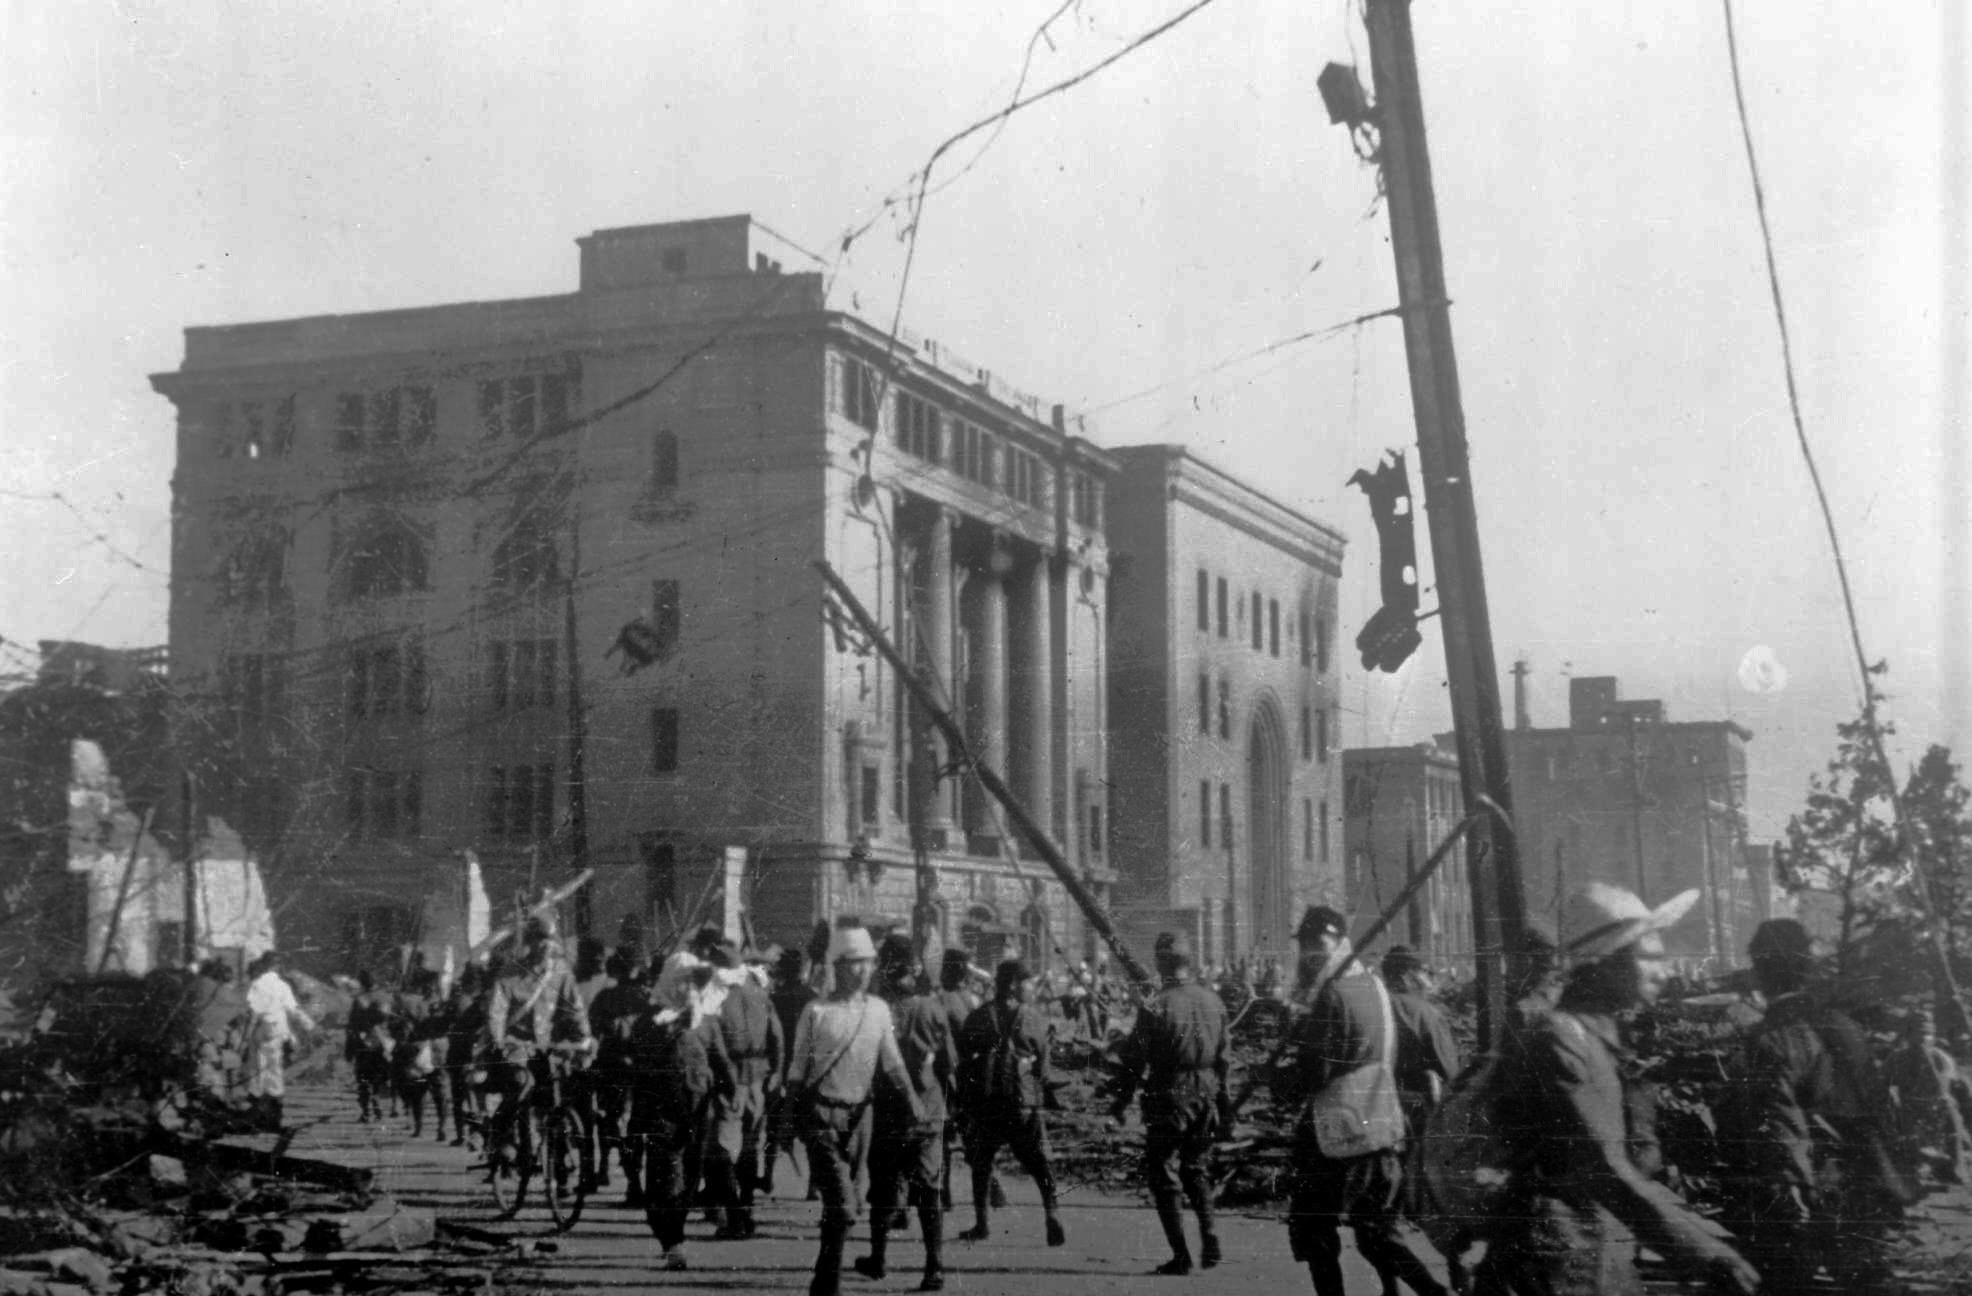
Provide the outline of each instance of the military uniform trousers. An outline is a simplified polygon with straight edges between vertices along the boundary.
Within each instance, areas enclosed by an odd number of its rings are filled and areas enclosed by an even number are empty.
[[[993,1161],[1002,1147],[1009,1148],[1041,1193],[1044,1204],[1056,1200],[1048,1133],[1040,1108],[1025,1106],[1016,1100],[989,1099],[975,1106],[964,1129],[965,1154],[972,1171],[976,1194],[981,1191],[991,1171]]]
[[[943,1179],[944,1163],[942,1121],[921,1125],[901,1125],[874,1132],[869,1149],[870,1208],[874,1217],[880,1219],[903,1204],[918,1206],[937,1204]]]
[[[714,1205],[750,1204],[755,1190],[764,1179],[768,1112],[764,1077],[740,1080],[729,1094],[717,1094],[713,1099],[704,1134],[703,1164],[709,1201]]]
[[[824,1226],[849,1226],[860,1216],[857,1183],[867,1169],[871,1138],[871,1107],[868,1101],[844,1104],[810,1095],[802,1100],[796,1116],[809,1158],[811,1179],[821,1195]]]
[[[1398,1211],[1402,1178],[1399,1153],[1393,1149],[1342,1159],[1325,1157],[1310,1142],[1297,1142],[1289,1224],[1290,1249],[1294,1259],[1308,1264],[1319,1296],[1344,1296],[1339,1228],[1346,1222],[1352,1229],[1359,1253],[1379,1273],[1395,1275],[1421,1294],[1445,1291],[1427,1266],[1428,1245],[1416,1227],[1405,1222]]]
[[[641,1171],[646,1219],[654,1237],[666,1251],[684,1242],[689,1206],[686,1155],[693,1138],[692,1123],[636,1112],[630,1121],[624,1150],[641,1164],[634,1170],[626,1166],[626,1174],[635,1175]]]
[[[1154,1200],[1176,1202],[1181,1189],[1194,1206],[1205,1199],[1206,1166],[1218,1128],[1215,1086],[1192,1075],[1181,1075],[1167,1094],[1147,1093],[1144,1098],[1145,1118],[1144,1178]]]

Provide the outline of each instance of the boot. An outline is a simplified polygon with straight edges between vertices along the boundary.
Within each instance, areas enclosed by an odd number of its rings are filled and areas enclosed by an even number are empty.
[[[870,1253],[854,1261],[853,1268],[859,1273],[873,1280],[883,1280],[887,1275],[886,1261],[890,1211],[872,1210]]]
[[[990,1237],[990,1213],[988,1185],[992,1178],[990,1165],[972,1167],[975,1226],[959,1235],[960,1240],[971,1243],[983,1241]]]
[[[828,1220],[823,1223],[821,1243],[808,1296],[840,1296],[840,1270],[848,1232],[847,1221]]]
[[[1047,1245],[1051,1248],[1065,1246],[1065,1232],[1057,1214],[1058,1203],[1056,1189],[1051,1173],[1045,1173],[1037,1178],[1037,1185],[1040,1191],[1045,1218],[1045,1233]]]
[[[1155,1275],[1178,1276],[1189,1274],[1194,1266],[1184,1230],[1182,1215],[1175,1199],[1161,1196],[1155,1200],[1156,1214],[1172,1254],[1169,1260],[1154,1270]]]
[[[1197,1218],[1201,1233],[1200,1267],[1207,1269],[1214,1268],[1220,1263],[1222,1256],[1215,1225],[1212,1195],[1203,1173],[1196,1172],[1183,1176],[1183,1185],[1186,1199]]]
[[[943,1289],[942,1239],[943,1207],[939,1201],[926,1201],[919,1204],[917,1212],[923,1236],[925,1255],[923,1276],[918,1291],[937,1291]]]

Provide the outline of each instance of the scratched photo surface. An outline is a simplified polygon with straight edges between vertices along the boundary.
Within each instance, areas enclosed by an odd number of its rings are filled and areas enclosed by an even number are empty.
[[[1956,4],[1485,6],[1399,0],[1016,0],[1008,4],[363,3],[11,6],[0,17],[0,528],[0,1289],[62,1291],[833,1291],[884,1282],[975,1293],[1134,1292],[1166,1275],[1208,1291],[1972,1291],[1972,467],[1972,23]]]

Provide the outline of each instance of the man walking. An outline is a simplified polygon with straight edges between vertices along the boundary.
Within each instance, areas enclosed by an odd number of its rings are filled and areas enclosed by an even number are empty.
[[[280,1129],[283,1118],[287,1054],[298,1030],[308,1032],[315,1030],[315,1022],[300,1007],[289,984],[278,970],[279,958],[274,950],[268,950],[250,965],[246,1003],[252,1022],[251,1070],[247,1088],[268,1128]]]
[[[1398,1211],[1402,1118],[1394,1074],[1396,1038],[1393,1007],[1383,985],[1353,961],[1344,914],[1326,905],[1308,908],[1295,935],[1303,956],[1300,978],[1310,1009],[1293,1026],[1290,1068],[1274,1079],[1277,1097],[1302,1108],[1295,1130],[1295,1176],[1288,1231],[1293,1256],[1308,1265],[1317,1296],[1344,1296],[1339,1227],[1350,1224],[1360,1253],[1381,1274],[1396,1276],[1422,1296],[1447,1296],[1447,1288],[1433,1276],[1424,1259],[1425,1244],[1415,1228],[1403,1222]]]
[[[914,1118],[902,1094],[879,1092],[876,1099],[870,1161],[871,1252],[853,1265],[859,1273],[877,1280],[887,1276],[887,1239],[902,1189],[920,1222],[926,1251],[920,1291],[943,1290],[942,1242],[943,1218],[939,1196],[942,1136],[958,1064],[957,1048],[943,1004],[920,987],[921,962],[908,936],[892,933],[880,946],[877,966],[879,992],[890,1008],[899,1046],[923,1118]]]
[[[876,949],[865,927],[836,928],[828,952],[834,971],[834,992],[805,1006],[797,1024],[787,1079],[791,1103],[806,1143],[812,1173],[823,1201],[822,1233],[809,1296],[837,1296],[846,1238],[858,1214],[854,1182],[864,1167],[869,1150],[871,1102],[879,1067],[903,1099],[914,1124],[925,1116],[900,1052],[889,1005],[868,993],[874,970]]]
[[[1138,1014],[1134,1029],[1119,1050],[1120,1069],[1110,1116],[1120,1122],[1141,1080],[1146,1134],[1143,1169],[1161,1226],[1173,1254],[1153,1272],[1172,1277],[1191,1273],[1193,1264],[1179,1205],[1180,1190],[1197,1217],[1202,1237],[1198,1263],[1210,1270],[1222,1259],[1206,1169],[1214,1135],[1231,1127],[1227,1016],[1220,996],[1194,981],[1189,947],[1181,935],[1167,931],[1156,938],[1153,961],[1164,986]]]
[[[742,970],[739,949],[730,939],[708,945],[706,955],[726,989],[713,1022],[731,1069],[731,1086],[717,1092],[710,1109],[705,1142],[704,1170],[709,1203],[721,1216],[716,1238],[741,1239],[754,1236],[753,1204],[755,1192],[764,1180],[768,1094],[779,1086],[785,1048],[777,1015],[767,991]]]
[[[1048,1246],[1064,1246],[1066,1234],[1060,1222],[1043,1109],[1047,1090],[1049,1048],[1048,1023],[1029,1001],[1035,979],[1020,959],[1007,959],[996,968],[994,1001],[970,1015],[960,1036],[962,1100],[967,1116],[966,1158],[970,1166],[976,1226],[959,1236],[970,1243],[990,1237],[990,1187],[994,1157],[1002,1147],[1010,1147],[1041,1193]]]
[[[630,1018],[624,1043],[630,1105],[624,1157],[626,1175],[634,1192],[641,1186],[640,1198],[650,1230],[663,1249],[662,1268],[674,1272],[689,1268],[684,1243],[689,1204],[686,1171],[687,1152],[697,1135],[697,1124],[714,1086],[713,1069],[703,1033],[693,1028],[688,982],[650,977],[639,988],[646,998],[646,1009]]]
[[[538,1084],[548,1081],[549,1052],[556,1043],[588,1045],[592,1038],[585,1008],[571,970],[555,953],[550,927],[539,918],[528,920],[522,930],[518,964],[495,984],[488,1009],[486,1026],[489,1046],[487,1093],[501,1095],[502,1101],[489,1117],[489,1161],[495,1174],[514,1161],[518,1115]]]
[[[1554,1010],[1531,1019],[1508,1039],[1496,1113],[1503,1141],[1512,1149],[1503,1210],[1489,1225],[1489,1248],[1476,1273],[1474,1291],[1485,1296],[1639,1296],[1643,1290],[1635,1260],[1640,1245],[1649,1248],[1685,1275],[1724,1293],[1761,1291],[1759,1275],[1669,1190],[1640,1171],[1632,1159],[1625,1078],[1635,1070],[1617,1018],[1657,999],[1667,970],[1660,932],[1675,924],[1699,898],[1694,889],[1654,909],[1624,889],[1596,882],[1570,899],[1561,923],[1560,951],[1573,965]]]

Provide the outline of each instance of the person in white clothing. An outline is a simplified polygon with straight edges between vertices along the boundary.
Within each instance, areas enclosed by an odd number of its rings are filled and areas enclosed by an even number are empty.
[[[797,1022],[786,1083],[795,1120],[808,1148],[813,1178],[823,1199],[822,1238],[809,1296],[837,1296],[841,1264],[849,1232],[858,1214],[854,1183],[866,1162],[870,1137],[870,1109],[877,1069],[881,1066],[898,1093],[908,1100],[913,1124],[922,1123],[923,1112],[897,1041],[889,1005],[867,992],[874,972],[876,950],[867,928],[838,928],[833,934],[829,954],[834,967],[834,993],[808,1003]]]
[[[278,970],[278,956],[270,949],[249,966],[250,984],[245,998],[252,1021],[251,1069],[247,1089],[270,1125],[280,1126],[285,1087],[286,1050],[298,1031],[314,1031],[315,1023],[298,1003],[291,987]]]

